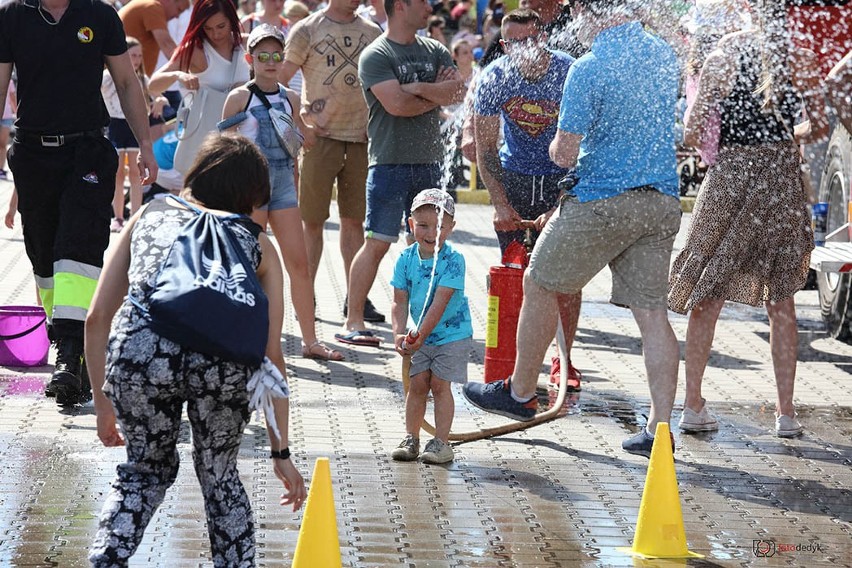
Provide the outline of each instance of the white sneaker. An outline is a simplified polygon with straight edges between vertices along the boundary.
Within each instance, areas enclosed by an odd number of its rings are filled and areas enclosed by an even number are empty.
[[[454,458],[454,452],[451,446],[436,438],[429,441],[420,457],[422,462],[429,464],[441,464],[451,462]]]
[[[702,398],[703,405],[700,412],[696,412],[686,406],[685,405],[679,422],[679,427],[682,432],[688,433],[716,431],[719,427],[716,418],[708,411],[706,402]]]
[[[801,435],[804,427],[798,422],[795,413],[793,417],[785,415],[776,415],[775,428],[777,437],[786,438],[792,438]]]

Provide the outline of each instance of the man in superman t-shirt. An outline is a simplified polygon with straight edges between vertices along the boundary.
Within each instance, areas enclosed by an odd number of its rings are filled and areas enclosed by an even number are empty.
[[[545,48],[546,37],[540,30],[540,19],[534,11],[521,9],[509,13],[503,20],[502,27],[505,55],[490,63],[478,76],[474,102],[474,124],[479,172],[495,207],[494,226],[502,252],[513,241],[523,242],[524,232],[516,227],[516,221],[535,219],[556,207],[558,195],[557,183],[568,171],[556,165],[549,159],[548,146],[555,136],[564,80],[574,59],[566,53]],[[500,142],[501,122],[503,136]]]
[[[527,9],[510,11],[503,19],[501,26],[501,43],[506,54],[489,64],[478,77],[474,101],[474,126],[478,171],[488,190],[495,209],[493,222],[502,254],[512,241],[524,243],[525,231],[518,226],[520,220],[538,220],[536,227],[540,230],[558,204],[559,192],[558,183],[569,172],[551,161],[548,148],[556,133],[563,87],[567,73],[574,59],[566,53],[546,48],[547,34],[541,31],[541,20],[537,12]],[[571,364],[571,349],[578,322],[581,298],[579,293],[561,298],[562,317],[567,347],[567,386],[570,391],[580,390],[582,373]],[[560,380],[559,356],[552,358],[551,383],[558,384]],[[538,235],[538,229],[531,232],[534,240]],[[501,122],[503,135],[500,141]]]

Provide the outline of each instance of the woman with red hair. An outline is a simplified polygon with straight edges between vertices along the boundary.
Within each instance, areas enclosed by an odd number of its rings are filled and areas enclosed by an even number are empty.
[[[174,52],[169,62],[154,73],[149,82],[149,91],[155,95],[167,89],[177,80],[184,89],[195,91],[206,88],[227,94],[234,86],[245,84],[249,79],[249,69],[245,61],[239,20],[233,3],[229,0],[197,0],[193,7],[186,33]],[[222,108],[215,111],[217,121],[221,116]],[[195,133],[201,140],[206,133]],[[224,95],[221,102],[224,106]],[[205,108],[205,112],[212,110]]]

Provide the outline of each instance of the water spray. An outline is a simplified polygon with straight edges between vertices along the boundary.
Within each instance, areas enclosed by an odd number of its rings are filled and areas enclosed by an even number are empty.
[[[431,303],[431,299],[434,292],[434,285],[436,270],[440,252],[442,249],[442,244],[440,238],[443,222],[444,212],[440,206],[436,203],[435,207],[437,215],[436,246],[433,256],[433,261],[430,274],[430,279],[425,300],[419,317],[415,324],[415,328],[409,331],[406,339],[406,343],[412,343],[416,341],[419,336],[419,329],[427,310]]]

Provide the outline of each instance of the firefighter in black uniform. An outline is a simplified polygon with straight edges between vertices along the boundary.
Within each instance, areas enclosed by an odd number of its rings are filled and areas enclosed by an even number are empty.
[[[84,322],[108,246],[111,205],[118,162],[116,151],[102,133],[109,119],[100,91],[104,64],[113,77],[123,110],[140,145],[139,174],[145,183],[156,178],[157,169],[152,150],[146,101],[128,56],[123,27],[115,9],[102,0],[11,0],[0,7],[0,109],[4,101],[14,65],[18,79],[18,108],[15,139],[7,155],[17,189],[26,250],[34,270],[39,293],[48,318],[50,336],[57,349],[55,369],[45,394],[54,395],[61,406],[86,400],[84,370],[82,366]]]

